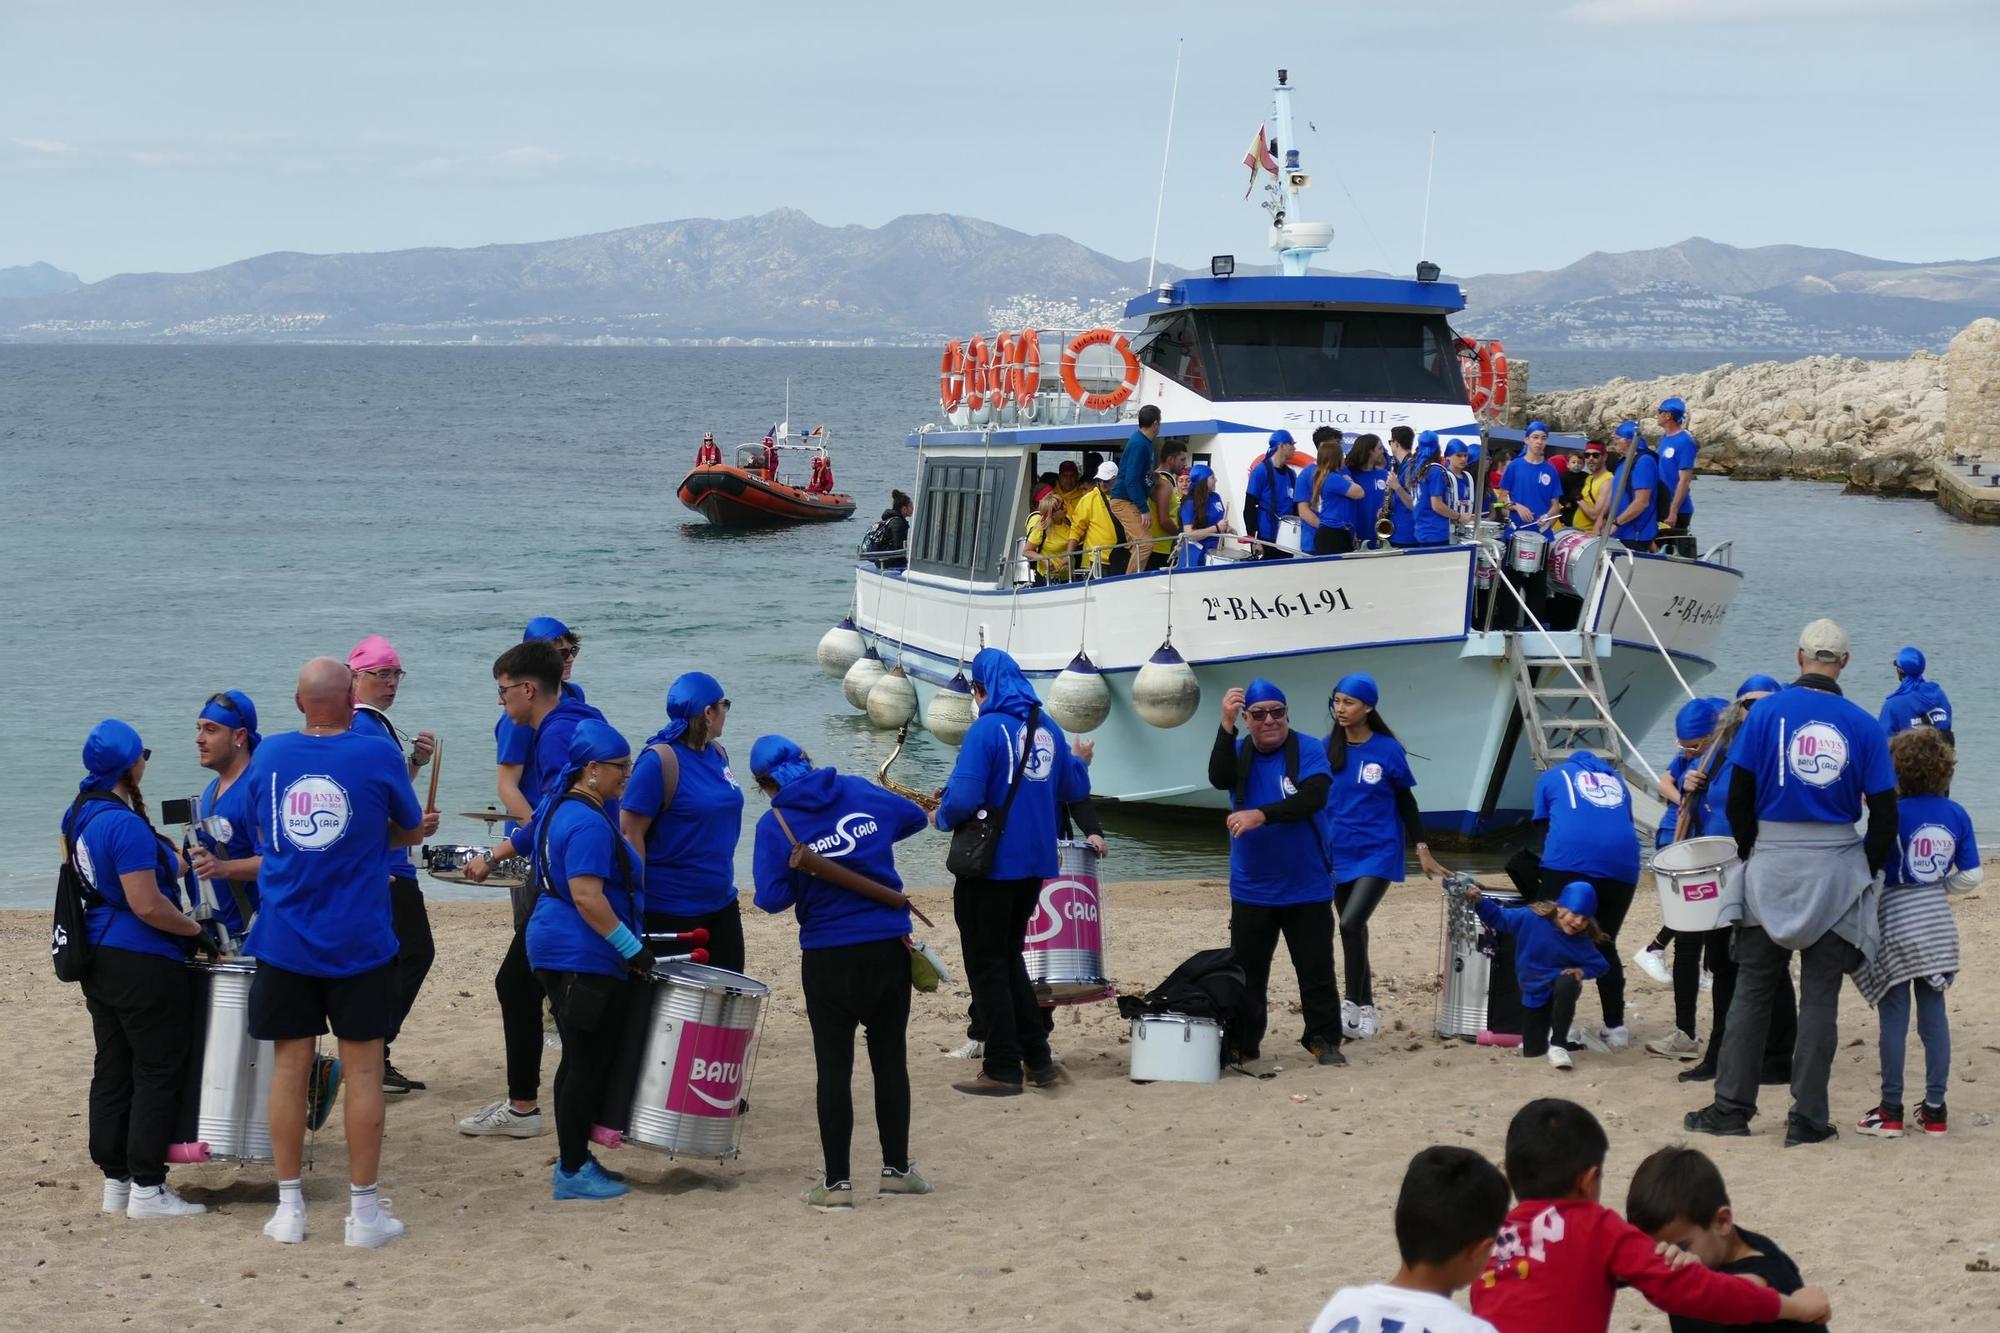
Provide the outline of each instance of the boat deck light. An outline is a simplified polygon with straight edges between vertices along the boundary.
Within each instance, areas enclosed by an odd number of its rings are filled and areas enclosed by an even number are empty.
[[[1233,255],[1216,255],[1211,258],[1211,276],[1220,278],[1232,276],[1235,270],[1235,260]]]

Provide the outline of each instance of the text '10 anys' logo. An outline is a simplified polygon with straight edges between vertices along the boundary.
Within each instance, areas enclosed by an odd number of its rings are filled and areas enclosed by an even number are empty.
[[[1809,722],[1795,730],[1786,748],[1786,762],[1791,775],[1813,787],[1825,787],[1837,781],[1848,764],[1849,748],[1846,737],[1833,726],[1822,722]]]
[[[280,799],[279,823],[286,840],[302,850],[323,850],[342,838],[351,820],[352,807],[346,792],[337,782],[323,775],[309,775],[297,779],[285,788]]]

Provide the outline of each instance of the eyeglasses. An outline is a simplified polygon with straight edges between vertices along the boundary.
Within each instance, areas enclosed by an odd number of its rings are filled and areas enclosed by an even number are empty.
[[[409,674],[401,668],[358,669],[354,674],[367,676],[381,681],[398,682]]]
[[[615,760],[606,760],[594,761],[604,766],[616,768],[622,772],[629,772],[633,765],[633,761],[629,758]]]
[[[1268,721],[1283,720],[1287,715],[1288,709],[1284,704],[1247,709],[1245,715],[1254,721]]]
[[[499,702],[505,703],[508,694],[512,689],[525,687],[535,683],[531,681],[521,681],[498,687],[497,694]]]

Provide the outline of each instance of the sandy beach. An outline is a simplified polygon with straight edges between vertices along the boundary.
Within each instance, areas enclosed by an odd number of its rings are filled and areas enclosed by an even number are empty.
[[[747,913],[750,970],[774,987],[740,1158],[722,1165],[624,1149],[607,1160],[632,1175],[633,1194],[612,1204],[551,1203],[548,1178],[555,1142],[464,1138],[454,1120],[502,1091],[500,1031],[489,979],[507,938],[504,904],[434,905],[439,962],[397,1048],[397,1061],[430,1089],[390,1103],[382,1185],[411,1233],[379,1253],[342,1246],[346,1156],[338,1133],[322,1133],[306,1187],[312,1222],[305,1245],[282,1248],[259,1234],[275,1192],[268,1167],[176,1167],[172,1179],[214,1215],[164,1224],[101,1216],[83,1121],[92,1040],[79,991],[56,982],[46,961],[46,913],[0,913],[0,1010],[17,1152],[0,1170],[11,1222],[0,1237],[0,1328],[638,1328],[1303,1328],[1334,1287],[1384,1278],[1396,1267],[1389,1212],[1408,1155],[1431,1142],[1476,1145],[1498,1161],[1509,1115],[1534,1095],[1569,1095],[1595,1110],[1612,1137],[1605,1201],[1617,1206],[1641,1157],[1680,1136],[1680,1115],[1707,1099],[1636,1045],[1671,1026],[1670,991],[1634,975],[1631,1052],[1578,1056],[1574,1074],[1432,1035],[1440,914],[1437,887],[1418,879],[1391,893],[1374,925],[1382,1035],[1348,1047],[1350,1067],[1319,1070],[1296,1049],[1295,980],[1281,953],[1273,971],[1272,1080],[1228,1076],[1215,1086],[1130,1083],[1124,1026],[1109,1003],[1059,1012],[1055,1044],[1072,1077],[1059,1091],[990,1103],[952,1093],[966,997],[962,984],[916,999],[911,1036],[915,1157],[939,1189],[932,1198],[877,1198],[865,1058],[856,1077],[858,1205],[852,1216],[821,1216],[797,1200],[818,1169],[811,1060],[791,921]],[[1770,1089],[1753,1138],[1699,1142],[1721,1165],[1743,1224],[1774,1237],[1833,1298],[1837,1328],[1875,1332],[2000,1328],[2000,1262],[2000,985],[1988,963],[2000,949],[1991,895],[1957,901],[1967,970],[1948,996],[1956,1054],[1946,1139],[1878,1142],[1851,1133],[1825,1148],[1782,1149],[1783,1089]],[[1125,991],[1143,991],[1195,949],[1226,943],[1226,890],[1218,881],[1115,885],[1107,894],[1108,963]],[[1849,988],[1832,1103],[1844,1128],[1876,1101],[1874,1018]],[[1665,1331],[1667,1319],[1626,1292],[1612,1328]],[[1656,899],[1644,886],[1622,941],[1627,953],[1658,924]],[[931,890],[917,900],[948,923],[949,894]],[[956,934],[946,926],[929,934],[956,967]],[[1912,1038],[1911,1080],[1920,1086],[1921,1056]]]

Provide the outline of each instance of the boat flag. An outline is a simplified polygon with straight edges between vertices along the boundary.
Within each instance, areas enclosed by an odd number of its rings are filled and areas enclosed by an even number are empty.
[[[1276,176],[1278,169],[1278,163],[1269,146],[1265,127],[1260,125],[1248,150],[1242,159],[1243,165],[1249,168],[1250,174],[1244,197],[1248,198],[1255,185],[1260,170],[1267,171]]]

